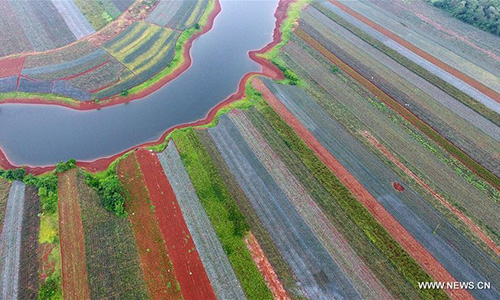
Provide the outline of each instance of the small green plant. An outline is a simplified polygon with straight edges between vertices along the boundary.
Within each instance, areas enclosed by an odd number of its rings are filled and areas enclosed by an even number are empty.
[[[129,95],[129,90],[125,89],[124,88],[121,92],[121,96],[123,96],[124,97]]]
[[[334,73],[334,74],[339,72],[340,71],[339,67],[335,66],[334,65],[332,69],[332,73]]]

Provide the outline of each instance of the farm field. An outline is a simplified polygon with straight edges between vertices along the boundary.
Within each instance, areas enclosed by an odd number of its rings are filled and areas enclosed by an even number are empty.
[[[4,58],[0,49],[0,70],[6,69],[0,73],[0,92],[5,93],[12,98],[22,98],[25,94],[52,95],[62,97],[73,104],[95,100],[98,104],[101,99],[119,95],[126,96],[129,90],[146,83],[166,69],[170,74],[181,60],[184,50],[183,46],[191,36],[202,28],[198,23],[213,7],[213,1],[156,1],[131,4],[132,0],[122,1],[79,1],[48,1],[30,2],[28,8],[38,2],[41,10],[42,2],[48,2],[46,10],[54,11],[61,20],[53,28],[61,29],[61,24],[66,24],[67,35],[72,37],[67,42],[54,45],[39,46],[35,51],[51,50],[42,52],[31,53],[17,58]],[[34,29],[23,28],[24,32],[33,33],[39,44],[54,40],[39,33],[35,33],[35,29],[40,30],[45,27],[33,23]],[[64,33],[53,33],[50,29],[46,30],[62,40]],[[32,20],[42,12],[35,11]],[[5,20],[12,27],[15,23]],[[167,75],[163,74],[155,82]],[[21,42],[22,33],[17,39]],[[24,16],[28,13],[19,11]],[[129,7],[125,14],[120,16]]]
[[[69,299],[90,298],[86,269],[86,259],[83,226],[81,216],[81,210],[78,201],[78,194],[76,188],[76,170],[71,171],[59,176],[58,186],[59,223],[59,231],[61,242],[62,272],[62,279],[63,295]]]
[[[378,103],[376,99],[341,72],[331,73],[333,66],[321,57],[300,39],[295,39],[284,48],[285,59],[304,78],[313,85],[308,89],[329,114],[340,120],[354,134],[358,136],[360,131],[368,130],[385,144],[414,170],[424,178],[428,178],[428,184],[436,186],[452,199],[459,207],[483,222],[487,223],[491,230],[499,223],[495,212],[489,216],[485,211],[486,207],[496,209],[491,204],[498,201],[498,194],[495,190],[490,188],[472,175],[466,175],[469,171],[453,162],[453,159],[441,151],[437,146],[433,146],[431,141],[423,140],[410,125],[398,118],[397,114],[391,113],[388,107]],[[465,171],[457,171],[457,167]],[[421,151],[426,147],[428,151]],[[465,193],[470,196],[464,198]],[[468,199],[476,199],[472,202]]]
[[[349,135],[346,130],[324,113],[319,105],[299,89],[273,84],[266,80],[266,85],[292,113],[299,120],[305,125],[324,147],[352,174],[357,178],[360,182],[376,199],[384,207],[449,271],[451,275],[458,279],[463,278],[472,278],[476,276],[486,276],[489,280],[497,277],[495,273],[500,271],[499,266],[460,233],[428,204],[408,187],[402,193],[393,188],[392,183],[401,183],[402,179],[387,169],[378,159],[374,157]],[[368,178],[377,174],[377,184],[372,184],[374,180]],[[469,261],[477,258],[476,262]],[[461,259],[459,253],[463,253]],[[469,270],[469,266],[475,267]],[[493,293],[488,297],[494,297]],[[439,229],[435,230],[438,225]],[[314,114],[315,118],[311,118]]]
[[[500,299],[500,70],[500,38],[461,22],[426,1],[348,0],[277,0],[273,2],[238,2],[211,0],[172,1],[168,0],[43,0],[27,4],[14,0],[0,0],[0,61],[0,123],[15,120],[0,129],[0,299],[256,299]],[[75,128],[64,125],[67,116],[94,121]],[[76,155],[58,162],[39,163],[39,157],[58,158],[70,152]],[[36,156],[33,163],[20,164],[26,154]],[[31,150],[29,138],[44,140]]]

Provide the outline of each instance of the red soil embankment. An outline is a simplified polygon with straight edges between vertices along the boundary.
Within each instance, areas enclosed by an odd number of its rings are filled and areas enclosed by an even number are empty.
[[[363,134],[373,146],[374,146],[385,156],[403,171],[412,178],[420,185],[436,198],[447,208],[453,213],[461,220],[492,250],[498,255],[500,256],[500,249],[491,238],[489,238],[485,232],[463,213],[455,207],[443,197],[429,186],[421,179],[409,169],[386,148],[375,138],[369,132],[365,131]]]
[[[119,163],[117,167],[117,173],[120,180],[124,187],[126,195],[125,208],[133,229],[133,233],[137,243],[138,253],[140,257],[142,269],[149,294],[151,299],[182,299],[182,295],[177,282],[167,248],[155,214],[156,209],[153,205],[137,160],[135,153],[131,153],[130,155]]]
[[[253,79],[253,85],[273,108],[285,121],[304,141],[314,152],[320,159],[351,192],[389,233],[436,281],[451,282],[457,280],[402,226],[366,189],[365,189],[357,179],[347,171],[342,164],[323,147],[323,146],[304,126],[272,93],[259,79]],[[465,290],[444,290],[452,299],[473,299],[473,297]]]
[[[467,75],[448,65],[438,59],[430,54],[424,51],[403,39],[394,33],[370,20],[359,13],[353,10],[336,0],[328,0],[333,4],[344,11],[370,27],[376,30],[411,51],[428,61],[449,73],[465,82],[499,103],[500,103],[500,95],[493,90],[472,78]]]
[[[246,245],[252,257],[260,272],[263,276],[266,283],[273,295],[273,299],[283,299],[281,300],[291,299],[286,291],[274,269],[265,254],[252,232],[249,237],[245,239]]]
[[[62,281],[63,295],[64,299],[90,299],[90,294],[88,286],[86,268],[86,255],[85,251],[83,227],[80,207],[78,201],[78,194],[76,188],[76,175],[77,169],[59,175],[58,185],[59,201],[59,229],[62,263]]]
[[[22,57],[1,59],[0,62],[0,78],[1,78],[20,75],[22,68],[23,68],[26,57],[24,56]]]
[[[174,268],[175,274],[179,282],[183,298],[187,300],[192,299],[216,299],[215,295],[186,223],[173,190],[156,155],[145,149],[141,149],[135,152],[154,207],[154,211],[167,246]]]

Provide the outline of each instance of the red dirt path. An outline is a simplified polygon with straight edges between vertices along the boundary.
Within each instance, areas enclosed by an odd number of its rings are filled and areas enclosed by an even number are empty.
[[[59,226],[60,242],[62,261],[62,281],[63,295],[64,299],[90,299],[90,294],[88,286],[86,268],[86,255],[85,251],[83,227],[80,207],[78,201],[78,194],[76,188],[76,169],[59,175],[58,185],[59,201]]]
[[[340,162],[325,149],[322,145],[295,117],[272,93],[259,79],[254,79],[252,83],[255,88],[262,93],[264,98],[285,121],[297,133],[322,161],[339,179],[403,248],[432,276],[436,281],[451,282],[457,280],[417,241],[359,182],[355,177],[346,170]],[[473,297],[465,290],[444,290],[452,299],[473,299]]]
[[[174,267],[174,271],[180,285],[183,298],[187,300],[205,299],[207,300],[216,298],[209,280],[185,221],[173,190],[168,180],[156,155],[145,149],[141,149],[135,152],[147,187],[149,191],[150,197],[155,208],[154,210]]]
[[[165,242],[157,220],[143,176],[139,168],[137,159],[134,152],[118,164],[117,169],[118,176],[124,187],[126,194],[125,208],[133,229],[133,233],[137,243],[138,252],[140,257],[142,270],[149,293],[150,298],[155,299],[182,299],[181,291],[177,287],[178,284]]]
[[[478,226],[469,218],[428,185],[409,169],[386,148],[374,137],[370,133],[365,131],[363,134],[373,146],[375,146],[385,156],[395,164],[403,171],[412,178],[420,185],[430,193],[436,198],[447,208],[453,213],[461,220],[492,250],[498,255],[500,256],[500,249],[492,239]]]
[[[158,140],[133,147],[109,157],[105,157],[92,161],[79,161],[77,165],[91,172],[96,172],[105,170],[111,163],[128,152],[139,147],[146,147],[156,145],[164,142],[169,133],[176,129],[194,126],[201,126],[211,123],[218,111],[233,102],[242,99],[245,93],[245,85],[248,80],[256,75],[262,75],[273,79],[280,80],[284,79],[283,73],[277,67],[267,60],[259,56],[267,52],[282,41],[282,35],[279,28],[286,17],[289,5],[296,0],[280,0],[277,8],[275,12],[276,23],[273,35],[273,40],[263,48],[257,51],[250,51],[249,56],[263,67],[261,72],[252,72],[245,75],[240,82],[236,92],[210,110],[204,118],[197,121],[178,125],[168,129]],[[76,107],[70,104],[53,101],[52,102],[39,99],[26,99],[11,101],[7,100],[0,103],[0,108],[2,103],[20,103],[50,105],[57,105],[79,110],[88,110],[106,106],[93,103],[87,103],[88,107]],[[39,175],[53,170],[55,166],[24,166],[27,172],[35,175]],[[9,162],[0,147],[0,168],[7,169],[14,169],[19,167]],[[217,2],[219,6],[210,18],[209,22],[202,33],[211,29],[216,16],[221,5]],[[191,60],[189,53],[190,44],[186,48],[185,55]],[[177,74],[174,78],[184,71],[179,69]],[[122,97],[123,102],[127,102],[126,98]],[[185,66],[186,70],[190,66]],[[107,105],[119,104],[117,103]]]
[[[465,74],[439,60],[430,54],[413,45],[387,29],[379,25],[336,0],[329,0],[330,2],[365,24],[376,30],[418,55],[456,77],[472,86],[497,102],[500,103],[500,94]]]
[[[252,232],[249,237],[244,240],[248,249],[261,274],[262,274],[266,282],[266,283],[273,295],[273,298],[282,300],[291,299],[278,277],[275,271],[258,242]]]
[[[22,69],[26,58],[25,56],[22,57],[1,59],[0,62],[0,78],[13,76],[20,75]]]

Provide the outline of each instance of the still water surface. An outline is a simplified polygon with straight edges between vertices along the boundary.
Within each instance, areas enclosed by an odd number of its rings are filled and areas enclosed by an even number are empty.
[[[16,104],[0,105],[0,146],[11,162],[17,165],[30,165],[37,166],[50,165],[72,158],[82,161],[95,159],[112,155],[146,142],[157,140],[168,129],[179,124],[195,121],[204,118],[210,109],[236,91],[240,80],[247,72],[260,71],[260,66],[248,57],[248,51],[260,49],[271,41],[275,21],[274,16],[277,0],[253,1],[221,0],[222,11],[216,19],[213,29],[195,40],[191,50],[192,66],[177,78],[143,99],[129,103],[91,111],[78,111],[67,108],[54,106]]]

